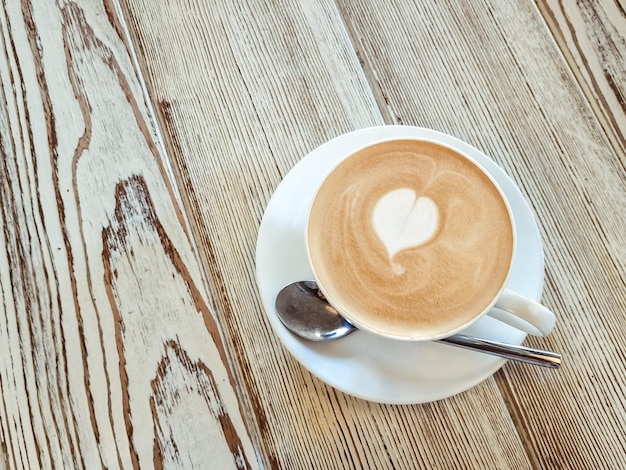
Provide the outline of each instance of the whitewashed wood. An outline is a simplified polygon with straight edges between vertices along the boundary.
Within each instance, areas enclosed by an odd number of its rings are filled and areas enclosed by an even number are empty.
[[[0,17],[4,50],[0,64],[4,108],[0,108],[2,218],[0,274],[3,319],[0,323],[0,434],[9,467],[190,466],[191,462],[223,468],[240,442],[250,466],[257,464],[229,380],[212,311],[214,305],[233,359],[243,415],[250,415],[252,438],[267,468],[619,468],[625,466],[624,327],[622,321],[626,261],[624,237],[624,171],[531,2],[391,2],[380,9],[378,2],[276,1],[268,3],[140,0],[122,4],[173,163],[209,283],[206,290],[185,226],[132,64],[116,4],[6,3]],[[547,266],[545,302],[561,316],[556,332],[547,340],[530,343],[564,351],[566,366],[558,372],[512,365],[462,396],[423,406],[382,406],[353,399],[313,379],[281,347],[264,318],[254,285],[254,241],[265,204],[281,177],[308,151],[337,133],[386,121],[425,125],[453,133],[488,152],[516,179],[536,210],[546,244]],[[212,412],[221,398],[237,431],[231,434]],[[214,387],[203,364],[226,380]],[[161,340],[157,350],[150,350],[145,338]]]
[[[256,455],[246,428],[207,289],[166,163],[119,18],[110,2],[89,1],[80,3],[39,1],[3,2],[0,12],[0,81],[0,215],[3,229],[0,233],[0,436],[3,458],[10,468],[187,468],[213,465],[217,468],[257,468]]]
[[[609,0],[578,2],[573,2],[550,0],[539,0],[537,4],[565,55],[582,89],[588,97],[590,103],[621,158],[622,164],[626,167],[626,4],[621,0]]]

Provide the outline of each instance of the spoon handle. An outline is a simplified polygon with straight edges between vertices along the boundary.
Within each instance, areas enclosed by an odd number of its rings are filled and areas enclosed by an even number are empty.
[[[478,351],[508,359],[527,363],[550,368],[560,368],[562,355],[549,351],[535,349],[522,346],[507,344],[485,339],[478,338],[457,334],[437,341],[450,344],[472,350]]]

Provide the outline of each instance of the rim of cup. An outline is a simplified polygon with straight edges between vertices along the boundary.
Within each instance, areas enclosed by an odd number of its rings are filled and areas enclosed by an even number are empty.
[[[512,271],[513,262],[517,251],[517,236],[515,218],[510,204],[504,192],[493,176],[475,159],[456,146],[433,137],[419,137],[407,135],[381,138],[361,146],[343,156],[327,170],[316,187],[306,219],[305,242],[307,257],[318,287],[333,307],[337,309],[339,313],[358,328],[362,330],[393,339],[415,341],[430,341],[440,339],[457,333],[467,328],[478,320],[491,310],[506,287]],[[319,192],[325,181],[343,162],[368,148],[389,142],[397,142],[400,141],[409,141],[424,142],[440,146],[452,151],[468,161],[481,171],[496,189],[506,208],[511,229],[512,237],[512,248],[507,271],[496,294],[488,305],[482,311],[475,314],[472,319],[452,329],[429,335],[401,335],[380,330],[362,322],[345,308],[335,302],[319,277],[309,249],[309,234],[311,213]]]

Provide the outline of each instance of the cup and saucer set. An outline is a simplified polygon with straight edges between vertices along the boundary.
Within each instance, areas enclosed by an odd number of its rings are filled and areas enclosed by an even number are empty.
[[[307,250],[306,234],[308,215],[318,188],[330,170],[348,155],[370,144],[388,139],[401,138],[425,139],[453,147],[473,159],[497,184],[509,205],[517,244],[505,287],[533,301],[540,301],[544,280],[544,263],[542,242],[533,212],[517,186],[501,168],[483,153],[472,146],[453,137],[433,130],[407,126],[381,126],[357,130],[337,137],[312,151],[293,167],[276,189],[267,206],[259,229],[256,251],[256,280],[265,312],[274,332],[292,355],[315,376],[335,388],[358,398],[386,404],[417,404],[443,399],[467,390],[488,378],[504,365],[505,359],[432,341],[403,341],[362,329],[340,340],[324,342],[308,341],[293,334],[283,325],[277,315],[275,302],[278,294],[285,285],[298,281],[315,279]],[[526,333],[487,315],[483,315],[463,330],[462,334],[518,345],[524,341]]]

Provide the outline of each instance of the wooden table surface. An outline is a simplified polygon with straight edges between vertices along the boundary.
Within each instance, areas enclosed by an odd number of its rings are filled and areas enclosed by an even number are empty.
[[[626,4],[623,0],[565,2],[553,0],[478,1],[272,0],[3,0],[1,9],[0,188],[0,465],[9,468],[367,468],[456,468],[626,469]],[[258,229],[270,196],[291,168],[318,145],[347,131],[384,124],[423,126],[454,135],[487,153],[512,177],[535,212],[545,250],[544,303],[558,315],[557,329],[546,339],[528,338],[524,344],[563,352],[565,362],[559,371],[509,363],[479,385],[451,398],[420,405],[382,405],[341,393],[313,376],[293,358],[273,332],[262,307],[255,280],[255,248]]]

